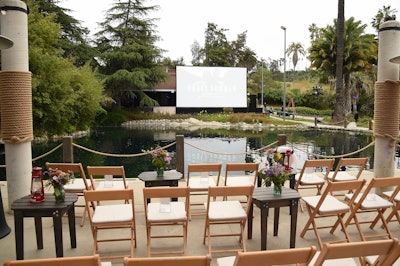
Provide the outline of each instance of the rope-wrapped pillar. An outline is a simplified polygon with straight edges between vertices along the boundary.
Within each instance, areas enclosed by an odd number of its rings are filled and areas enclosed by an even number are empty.
[[[396,140],[399,130],[399,114],[400,110],[399,101],[399,83],[397,82],[399,78],[399,66],[388,61],[392,58],[400,54],[400,23],[396,21],[386,21],[380,25],[379,34],[378,63],[377,81],[375,87],[374,127],[374,133],[376,138],[374,154],[374,177],[387,177],[394,176],[396,167],[395,160]]]
[[[31,141],[33,137],[32,114],[31,77],[29,70],[28,43],[28,25],[27,18],[28,10],[26,5],[23,1],[15,0],[0,0],[0,20],[1,34],[6,36],[11,39],[14,43],[13,47],[1,52],[1,62],[2,72],[0,72],[1,122],[2,137],[5,144],[5,152],[6,174],[8,193],[8,210],[11,211],[10,206],[13,201],[25,195],[29,194],[32,168],[32,160]]]
[[[374,128],[374,135],[377,143],[381,143],[378,148],[378,144],[375,145],[375,158],[374,171],[376,177],[388,177],[394,175],[395,151],[399,129],[398,127],[399,123],[399,112],[395,111],[400,109],[400,82],[388,80],[384,82],[377,81],[375,85],[375,100],[374,107],[375,105],[374,119],[375,123]],[[378,168],[379,170],[379,176],[376,175]],[[380,161],[378,166],[376,163],[378,159]]]

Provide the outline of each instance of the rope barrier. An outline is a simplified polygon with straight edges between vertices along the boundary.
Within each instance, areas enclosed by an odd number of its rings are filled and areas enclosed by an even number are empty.
[[[223,155],[227,155],[231,156],[240,155],[249,154],[260,151],[261,150],[266,149],[279,142],[277,141],[276,141],[266,146],[265,146],[256,150],[254,150],[238,153],[226,153],[218,152],[207,150],[192,144],[187,142],[184,142],[184,144],[185,144],[201,151],[213,154]]]
[[[64,145],[62,144],[60,144],[54,148],[46,153],[43,154],[37,157],[32,159],[32,163],[33,162],[44,157],[45,157],[50,154],[54,152],[58,149]]]
[[[118,154],[106,153],[93,150],[82,146],[75,143],[72,143],[72,145],[83,150],[96,154],[104,156],[117,157],[126,157],[124,158],[131,157],[137,157],[145,155],[151,154],[154,150],[144,152],[136,154]],[[166,149],[176,144],[176,142],[171,143],[163,147],[160,148],[162,149]]]
[[[329,156],[318,154],[313,153],[306,151],[303,150],[290,143],[294,149],[298,150],[307,154],[310,155],[321,158],[338,158],[347,157],[358,153],[370,147],[375,144],[375,141],[373,141],[366,146],[356,151],[350,153],[334,156]]]
[[[207,150],[187,142],[183,143],[201,151],[213,154],[224,155],[228,156],[241,155],[251,154],[256,153],[269,148],[277,144],[278,140],[267,145],[257,149],[249,151],[238,153],[226,153]],[[133,154],[116,154],[100,152],[92,149],[90,149],[75,143],[72,143],[72,145],[80,149],[96,154],[104,156],[117,157],[137,157],[146,155],[150,154],[155,150],[146,151],[141,153]],[[304,150],[289,142],[287,144],[292,146],[292,148],[310,155],[321,158],[336,158],[347,157],[358,153],[370,147],[375,144],[375,140],[366,146],[356,151],[350,153],[334,156],[328,156],[309,152]],[[43,154],[31,160],[35,161],[44,157],[54,152],[64,144],[60,144],[54,148],[46,153]],[[176,141],[165,146],[161,147],[161,149],[166,149],[176,144]],[[0,165],[0,168],[6,166]]]

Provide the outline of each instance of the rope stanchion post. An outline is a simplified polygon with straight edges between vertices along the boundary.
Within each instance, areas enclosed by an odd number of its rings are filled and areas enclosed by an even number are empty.
[[[184,175],[184,136],[182,135],[177,135],[176,138],[176,170]]]
[[[278,146],[281,146],[286,145],[287,140],[287,136],[284,134],[278,134]]]
[[[72,136],[67,136],[63,137],[63,162],[66,163],[73,163],[73,147],[72,142],[73,144],[73,140]]]

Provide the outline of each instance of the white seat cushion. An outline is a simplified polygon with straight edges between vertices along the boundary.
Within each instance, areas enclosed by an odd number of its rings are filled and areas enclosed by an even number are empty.
[[[345,171],[338,171],[334,180],[337,181],[347,181],[356,180],[356,176],[350,174]],[[334,172],[330,172],[328,175],[328,179],[331,180],[333,176]]]
[[[389,198],[393,195],[391,194],[395,191],[386,191],[382,193],[387,196]],[[394,200],[398,202],[399,200],[400,202],[400,193],[397,193],[397,194]]]
[[[371,209],[384,208],[388,208],[394,205],[392,203],[376,194],[370,193],[372,194],[368,195],[361,205],[361,209],[366,210]],[[357,204],[362,196],[363,194],[364,193],[359,193],[354,201],[355,204]],[[345,197],[349,199],[351,198],[353,194],[349,193],[351,194],[345,194]]]
[[[352,258],[342,258],[338,259],[325,260],[322,266],[339,266],[337,265],[344,266],[356,266],[359,264]],[[309,265],[314,265],[320,253],[320,251],[317,251],[310,263]]]
[[[194,179],[193,177],[189,179],[189,185],[190,189],[193,189],[206,190],[211,186],[216,186],[214,179],[210,177],[206,178],[201,177],[195,178]]]
[[[166,212],[160,211],[161,204],[159,203],[149,203],[148,206],[148,211],[147,216],[149,221],[152,222],[166,221],[175,220],[179,220],[179,221],[188,219],[187,218],[186,210],[185,208],[185,204],[182,202],[177,202],[173,201],[175,202],[170,202],[170,212]]]
[[[350,209],[348,205],[340,201],[333,196],[329,195],[327,195],[319,210],[320,214],[335,212],[342,212],[342,213],[346,212]],[[309,205],[313,208],[315,208],[320,200],[321,196],[310,196],[301,198]]]
[[[208,212],[209,220],[213,220],[236,219],[245,218],[247,217],[246,213],[243,208],[243,207],[239,201],[215,201],[211,202],[210,203]],[[207,204],[206,202],[205,205]]]
[[[244,175],[246,176],[228,176],[227,179],[226,185],[229,186],[239,186],[254,185],[254,179],[252,180],[251,181],[250,177],[254,178],[254,176],[248,176]]]
[[[374,255],[376,256],[366,256],[365,259],[368,264],[369,265],[373,265],[373,264],[376,260],[378,257],[378,255]],[[400,266],[400,258],[399,259],[398,258],[392,266]]]
[[[93,216],[92,221],[93,219],[93,223],[114,222],[118,222],[129,221],[133,219],[132,209],[132,205],[130,204],[117,204],[113,205],[102,205],[96,206]]]
[[[225,257],[217,258],[217,265],[220,266],[233,266],[234,262],[235,262],[236,256],[227,256],[229,257]]]
[[[112,180],[114,181],[100,181],[98,185],[97,187],[96,185],[96,190],[100,190],[115,189],[125,189],[125,187],[123,181],[116,181]]]
[[[302,178],[301,180],[301,184],[310,185],[322,184],[325,183],[325,180],[317,175],[313,173],[310,174],[304,173]],[[298,181],[300,177],[300,174],[296,174],[295,176],[295,180]]]
[[[74,179],[69,183],[65,185],[64,186],[65,191],[68,192],[68,190],[82,190],[82,191],[86,189],[83,179]]]

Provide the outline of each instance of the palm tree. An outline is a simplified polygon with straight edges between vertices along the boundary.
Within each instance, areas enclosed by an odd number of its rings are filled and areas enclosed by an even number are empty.
[[[286,53],[289,57],[292,53],[293,56],[292,57],[293,66],[295,71],[296,66],[298,61],[299,53],[304,56],[306,52],[305,51],[302,44],[300,43],[295,43],[293,41],[287,49]]]
[[[379,28],[380,24],[386,21],[391,20],[396,20],[396,16],[397,10],[395,9],[391,9],[391,6],[383,6],[383,8],[379,10],[376,16],[372,19],[371,23],[372,27],[376,29],[376,31],[379,31]]]
[[[338,0],[338,14],[337,23],[336,56],[336,103],[333,117],[335,121],[341,121],[344,119],[345,109],[344,111],[343,87],[343,72],[344,50],[344,44],[345,42],[344,37],[344,28],[345,28],[344,24],[345,20],[344,15],[344,4],[345,6],[344,0]]]
[[[372,71],[374,65],[377,61],[377,43],[374,39],[374,35],[370,34],[364,34],[367,25],[355,20],[353,16],[344,23],[344,30],[343,63],[337,63],[337,55],[338,51],[337,47],[337,22],[335,19],[333,27],[329,25],[321,30],[321,38],[313,41],[309,50],[309,58],[311,62],[311,67],[320,70],[326,77],[336,77],[336,93],[335,120],[340,121],[345,117],[343,116],[351,111],[351,74],[357,72],[365,72]],[[337,64],[341,65],[341,75],[337,70]],[[344,80],[344,89],[343,87]]]

